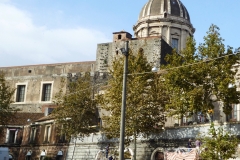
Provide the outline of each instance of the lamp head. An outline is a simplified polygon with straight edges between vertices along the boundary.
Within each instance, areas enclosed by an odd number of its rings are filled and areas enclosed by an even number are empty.
[[[125,55],[127,51],[126,50],[125,48],[116,48],[115,52],[117,56],[120,50],[121,51],[123,55],[124,54]]]
[[[127,52],[126,51],[125,48],[120,48],[120,49],[123,54]]]
[[[152,70],[152,72],[158,72],[158,68],[157,67],[153,67]]]

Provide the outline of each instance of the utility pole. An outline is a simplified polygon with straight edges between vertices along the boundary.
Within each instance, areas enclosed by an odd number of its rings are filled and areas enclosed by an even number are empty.
[[[120,49],[122,53],[125,57],[124,61],[124,65],[123,80],[123,84],[122,101],[121,114],[121,118],[120,135],[120,145],[119,160],[124,160],[124,150],[125,134],[125,120],[126,104],[126,93],[127,85],[126,87],[127,81],[128,64],[128,54],[129,50],[128,45],[128,41],[126,41],[125,46],[125,48],[122,48]]]

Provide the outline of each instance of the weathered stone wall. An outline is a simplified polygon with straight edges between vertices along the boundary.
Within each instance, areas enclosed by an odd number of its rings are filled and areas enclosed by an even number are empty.
[[[170,46],[172,42],[172,38],[174,38],[178,39],[178,48],[181,50],[185,48],[186,46],[186,41],[189,36],[192,36],[195,30],[192,27],[188,22],[184,23],[183,20],[184,19],[176,19],[172,17],[170,18],[164,18],[159,21],[158,17],[152,20],[149,20],[149,16],[146,24],[146,22],[142,22],[138,21],[136,26],[134,26],[135,32],[135,36],[138,37],[145,37],[160,36],[164,37],[165,40]]]
[[[0,72],[1,71],[5,72],[6,79],[11,87],[15,88],[19,85],[26,85],[25,92],[25,98],[24,102],[16,102],[16,93],[15,94],[13,100],[15,103],[12,104],[13,107],[18,108],[23,112],[43,112],[42,107],[43,105],[52,104],[56,94],[59,90],[62,78],[66,79],[70,72],[72,76],[74,76],[79,73],[86,72],[95,72],[95,61],[90,61],[88,62],[84,62],[64,63],[58,64],[36,65],[28,66],[8,67],[0,68]],[[51,100],[46,102],[41,100],[41,95],[42,87],[43,83],[52,83],[51,96]]]
[[[134,54],[138,53],[139,49],[143,49],[144,53],[146,56],[149,63],[153,63],[153,65],[159,65],[160,63],[164,63],[164,58],[166,54],[170,54],[172,50],[171,48],[161,37],[157,36],[158,37],[154,37],[135,39],[129,40],[129,49],[132,50],[133,54]],[[117,55],[116,50],[121,48],[125,48],[125,41],[113,41],[115,42],[108,43],[98,44],[97,48],[96,63],[96,70],[102,72],[108,72],[108,69],[111,68],[111,65],[114,58],[122,55],[121,50],[120,52],[119,50]]]

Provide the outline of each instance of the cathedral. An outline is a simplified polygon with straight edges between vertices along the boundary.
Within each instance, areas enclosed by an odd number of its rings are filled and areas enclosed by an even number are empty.
[[[15,120],[12,121],[5,127],[4,134],[0,139],[0,147],[8,147],[11,159],[17,160],[30,159],[43,159],[48,156],[53,159],[70,160],[107,160],[105,157],[105,147],[110,143],[110,153],[113,157],[116,150],[117,152],[119,145],[116,139],[107,139],[101,131],[81,140],[72,138],[70,141],[65,140],[64,135],[57,135],[54,120],[51,116],[51,111],[57,107],[53,102],[55,96],[59,89],[62,78],[69,80],[80,75],[85,72],[90,72],[93,77],[97,77],[100,81],[106,78],[105,74],[111,66],[111,62],[116,55],[116,49],[124,47],[125,42],[129,41],[129,48],[134,51],[138,51],[139,48],[143,49],[148,61],[159,67],[165,63],[164,59],[167,54],[171,53],[173,49],[179,51],[185,48],[187,38],[194,35],[195,29],[191,23],[190,15],[181,0],[145,0],[147,1],[140,12],[137,22],[133,27],[134,35],[132,35],[126,31],[113,32],[113,37],[112,42],[97,44],[96,61],[74,62],[70,62],[54,64],[47,64],[7,67],[1,67],[0,71],[5,72],[5,76],[7,81],[12,88],[17,88],[14,97],[14,102],[10,105],[20,110],[17,115]],[[205,132],[209,128],[209,124],[196,124],[194,119],[184,118],[185,126],[179,126],[179,120],[174,118],[169,117],[166,123],[165,130],[158,134],[147,137],[142,137],[137,140],[137,160],[155,160],[157,153],[162,152],[167,149],[186,147],[188,140],[196,137],[199,132]],[[238,111],[239,106],[235,104],[233,116],[234,122],[226,122],[226,117],[221,109],[221,102],[216,104],[213,121],[217,123],[224,123],[226,129],[233,130],[235,134],[240,135],[240,124],[239,126],[240,115]],[[133,143],[125,149],[128,153],[126,159],[131,159],[133,156]],[[99,108],[99,119],[101,119],[102,112]]]

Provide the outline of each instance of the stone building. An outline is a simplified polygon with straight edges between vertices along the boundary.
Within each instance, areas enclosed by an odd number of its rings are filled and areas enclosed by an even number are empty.
[[[57,135],[54,122],[51,117],[48,116],[56,106],[53,103],[55,95],[59,90],[60,84],[62,79],[68,80],[67,79],[76,77],[82,73],[89,72],[93,74],[95,69],[95,61],[91,61],[87,62],[64,63],[54,64],[34,65],[26,66],[6,67],[0,68],[5,74],[6,80],[11,87],[16,89],[13,99],[14,103],[10,105],[21,110],[15,115],[15,119],[6,126],[5,130],[5,136],[1,137],[0,146],[5,147],[9,147],[10,153],[14,159],[23,160],[30,150],[32,159],[40,158],[42,150],[45,150],[46,156],[56,157],[58,149],[62,149],[64,154],[66,155],[65,151],[68,144],[65,140],[61,140]]]
[[[0,68],[0,70],[6,72],[6,78],[12,88],[16,88],[16,92],[14,96],[14,102],[12,106],[19,109],[23,117],[21,119],[16,117],[17,123],[7,125],[5,131],[6,135],[1,138],[0,145],[9,147],[15,159],[21,160],[27,157],[38,159],[45,156],[49,156],[53,158],[57,157],[65,159],[74,159],[79,160],[83,159],[92,160],[104,153],[106,145],[110,143],[110,148],[111,154],[118,150],[118,143],[116,139],[108,140],[101,131],[86,138],[82,141],[72,138],[70,142],[66,142],[63,137],[57,135],[54,120],[49,114],[56,107],[53,102],[55,94],[59,91],[59,88],[62,78],[66,79],[77,77],[83,72],[90,72],[92,76],[99,75],[104,78],[106,73],[111,65],[112,60],[116,55],[116,50],[124,47],[125,41],[129,41],[129,47],[135,54],[141,47],[149,62],[158,67],[165,63],[164,58],[167,54],[171,53],[172,49],[181,50],[186,46],[186,39],[194,34],[195,30],[190,20],[190,16],[186,8],[180,0],[148,0],[140,12],[139,18],[133,28],[135,37],[125,31],[113,32],[113,41],[109,43],[102,43],[97,45],[96,61],[86,62],[79,62],[55,64],[47,64],[26,66],[8,67]],[[173,118],[169,118],[164,132],[148,137],[143,137],[137,140],[138,151],[137,160],[154,160],[154,156],[157,151],[161,151],[167,148],[176,148],[180,146],[186,146],[186,143],[189,138],[194,138],[198,132],[202,132],[207,130],[209,124],[191,125],[187,125],[188,119],[185,120],[187,126],[174,126],[177,121]],[[234,106],[233,114],[231,119],[235,121],[234,123],[225,123],[226,128],[233,131],[240,136],[238,120],[240,119],[240,114],[238,111],[239,105]],[[220,103],[216,103],[216,112],[214,112],[214,119],[216,122],[226,122],[226,118],[222,111],[218,110]],[[131,144],[126,150],[133,156],[133,145]],[[10,138],[13,143],[8,143]]]
[[[0,136],[0,146],[3,147],[8,147],[10,151],[10,155],[14,158],[17,158],[19,154],[21,146],[22,146],[24,138],[24,134],[26,134],[25,129],[29,124],[30,119],[33,121],[43,117],[45,115],[42,113],[34,113],[26,112],[23,112],[15,114],[15,119],[12,119],[8,124],[4,130],[3,132],[5,136]]]

